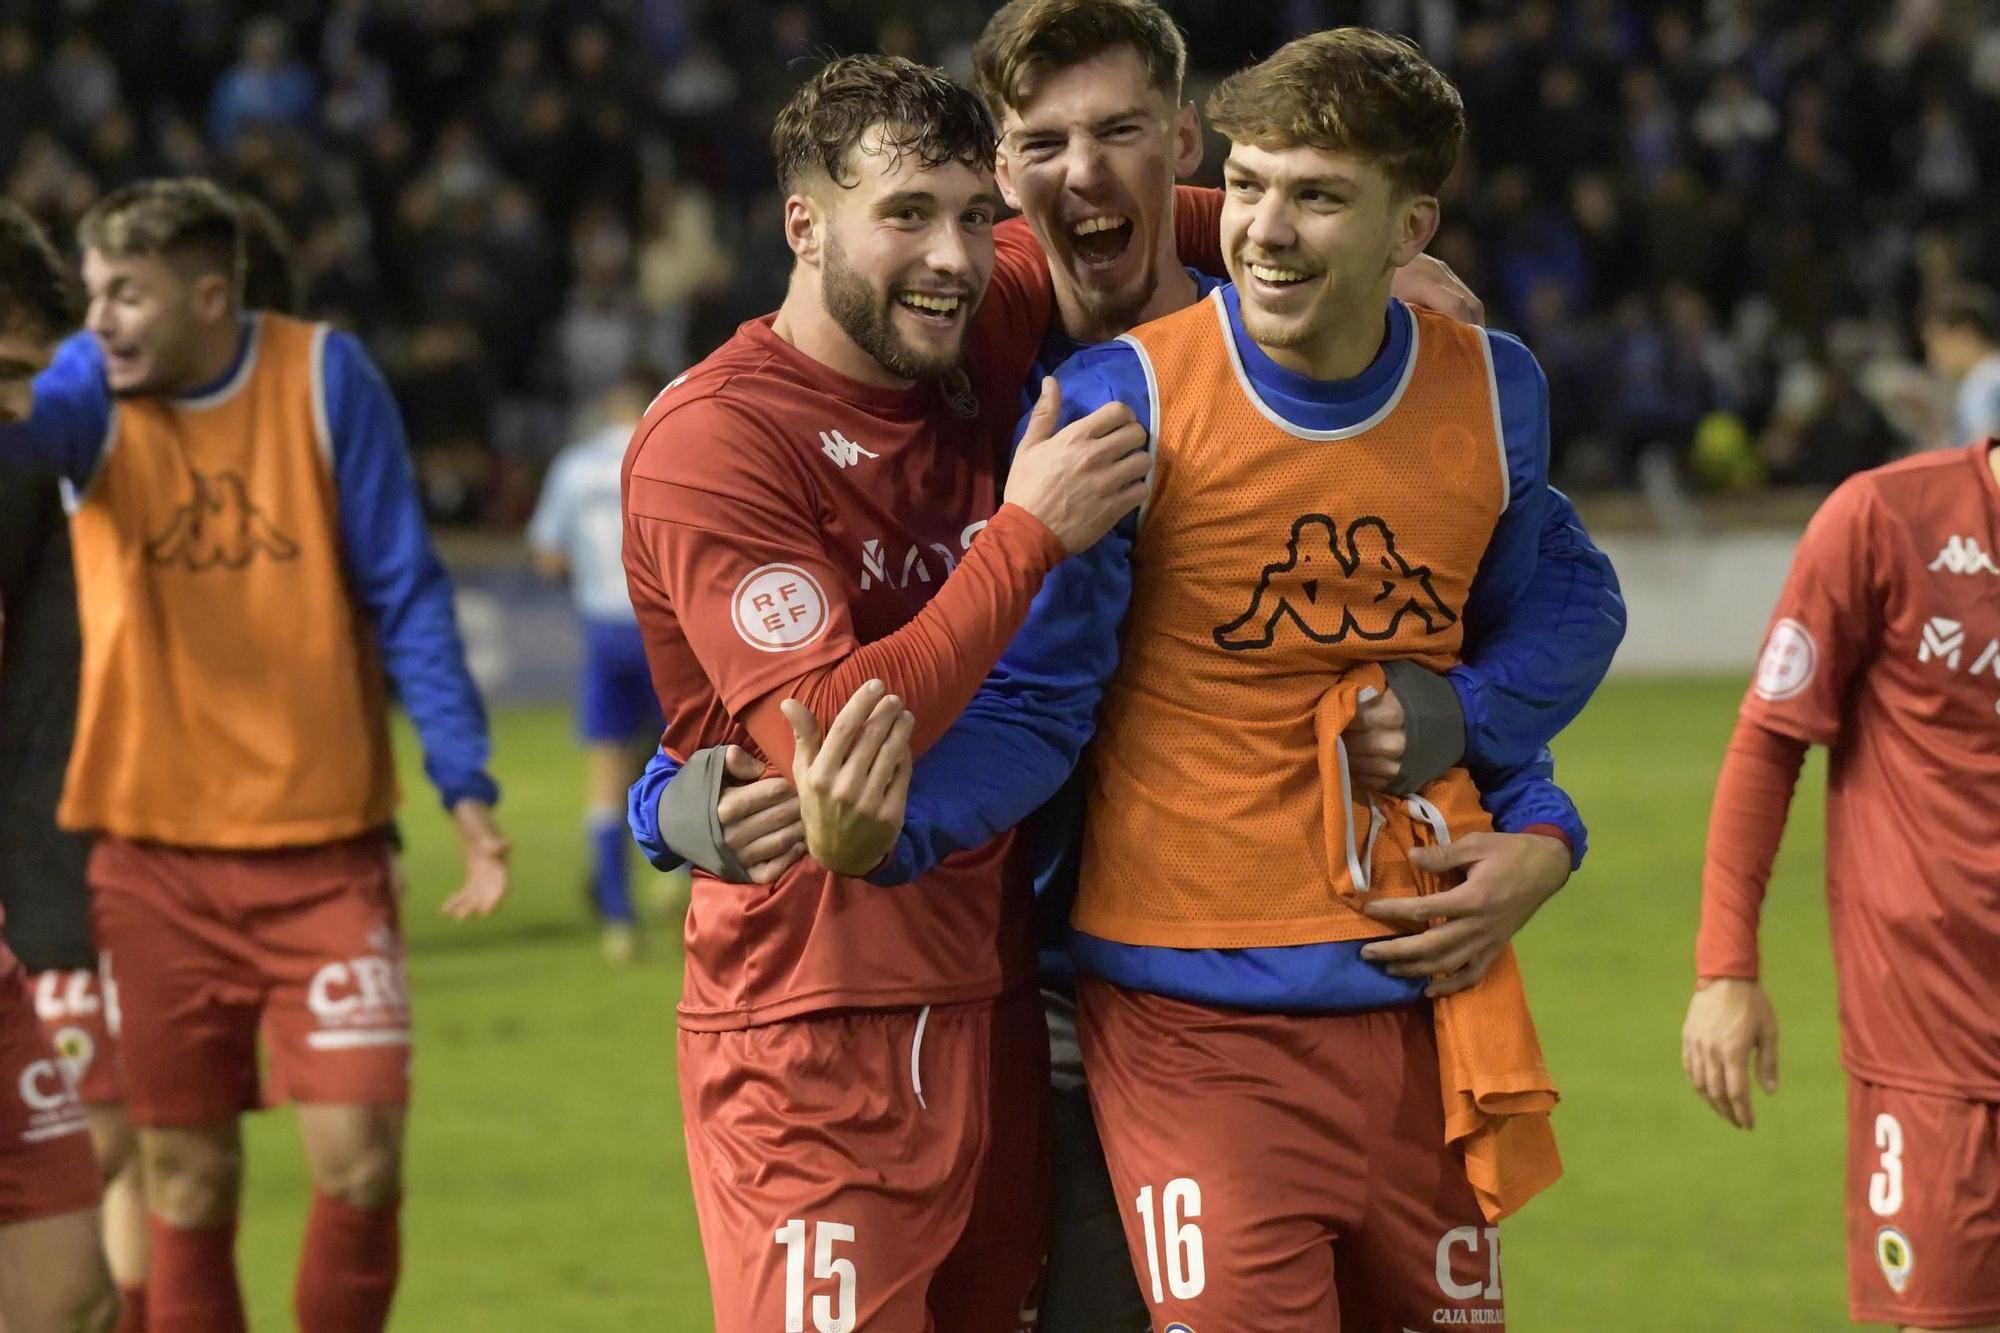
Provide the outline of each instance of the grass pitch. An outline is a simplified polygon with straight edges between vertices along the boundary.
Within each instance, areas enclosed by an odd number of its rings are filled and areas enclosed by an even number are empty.
[[[1506,1227],[1506,1286],[1515,1333],[1794,1332],[1845,1326],[1840,1189],[1844,1118],[1821,876],[1822,765],[1811,764],[1765,913],[1765,971],[1783,1026],[1780,1096],[1760,1102],[1755,1133],[1731,1130],[1685,1087],[1678,1069],[1678,1032],[1689,988],[1706,812],[1741,683],[1614,681],[1558,745],[1562,774],[1593,827],[1589,865],[1525,932],[1521,948],[1547,1054],[1565,1094],[1557,1121],[1568,1177]],[[393,1327],[411,1333],[441,1331],[708,1330],[706,1279],[686,1181],[674,1077],[672,1008],[680,973],[672,931],[655,931],[648,960],[622,971],[603,965],[582,906],[581,763],[562,712],[536,709],[497,716],[497,761],[516,874],[514,896],[494,921],[456,926],[435,910],[456,882],[456,852],[402,734],[411,901],[406,906],[418,1029],[403,1278]],[[281,1111],[253,1119],[240,1255],[256,1328],[291,1327],[289,1291],[309,1193],[290,1116]]]

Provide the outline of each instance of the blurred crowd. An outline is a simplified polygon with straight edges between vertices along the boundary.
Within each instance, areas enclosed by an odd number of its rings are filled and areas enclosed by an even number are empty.
[[[781,297],[788,264],[766,142],[772,115],[817,55],[879,48],[967,71],[970,45],[996,0],[0,0],[0,180],[61,233],[103,189],[148,174],[202,172],[244,187],[269,203],[293,236],[305,310],[361,332],[402,400],[431,505],[443,517],[519,522],[548,456],[579,428],[575,417],[633,369],[663,382]],[[1522,332],[1549,371],[1558,477],[1587,487],[1667,476],[1713,486],[1820,483],[1949,435],[1938,386],[1923,370],[1914,312],[1931,293],[2000,276],[2000,0],[1166,0],[1191,40],[1191,94],[1297,32],[1353,21],[1409,33],[1461,84],[1473,130],[1434,249],[1483,295],[1493,324]]]

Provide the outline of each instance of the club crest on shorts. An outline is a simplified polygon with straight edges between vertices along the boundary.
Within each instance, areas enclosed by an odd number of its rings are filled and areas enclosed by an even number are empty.
[[[1876,1258],[1886,1280],[1894,1292],[1901,1293],[1907,1284],[1913,1267],[1913,1257],[1908,1238],[1896,1227],[1886,1226],[1878,1229],[1875,1246]]]

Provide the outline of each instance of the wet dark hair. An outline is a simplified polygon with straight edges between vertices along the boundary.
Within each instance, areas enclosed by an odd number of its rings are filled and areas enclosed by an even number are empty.
[[[850,161],[852,152],[872,130],[881,129],[885,148],[897,157],[913,152],[926,169],[956,162],[982,170],[992,169],[997,143],[995,126],[977,95],[937,70],[894,55],[860,55],[835,58],[808,80],[779,113],[771,135],[780,186],[788,195],[818,176],[849,189],[857,180]]]

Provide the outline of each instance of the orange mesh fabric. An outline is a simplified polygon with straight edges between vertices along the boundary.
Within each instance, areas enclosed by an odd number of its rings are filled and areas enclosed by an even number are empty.
[[[1270,419],[1234,367],[1220,295],[1133,333],[1160,387],[1154,487],[1134,553],[1134,591],[1119,674],[1107,693],[1093,755],[1078,929],[1115,942],[1172,947],[1261,947],[1360,938],[1384,932],[1353,909],[1354,880],[1339,819],[1343,773],[1337,735],[1376,673],[1349,675],[1357,665],[1406,657],[1438,670],[1459,660],[1465,597],[1506,502],[1506,478],[1483,332],[1418,311],[1413,362],[1405,381],[1379,416],[1333,438],[1305,438]],[[1413,837],[1405,803],[1382,800],[1372,865],[1374,893],[1414,892],[1400,854]],[[1457,771],[1425,791],[1459,832],[1484,825],[1470,780]],[[1357,842],[1377,823],[1366,802],[1355,810]]]
[[[325,328],[264,313],[242,370],[228,384],[200,400],[128,399],[117,402],[107,452],[71,523],[84,645],[77,730],[60,816],[63,825],[175,845],[244,850],[334,841],[386,823],[397,799],[386,723],[386,686],[370,630],[347,591],[316,367]]]

